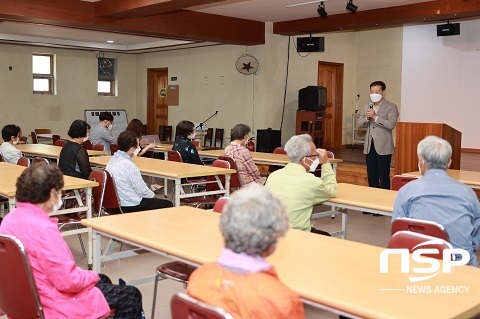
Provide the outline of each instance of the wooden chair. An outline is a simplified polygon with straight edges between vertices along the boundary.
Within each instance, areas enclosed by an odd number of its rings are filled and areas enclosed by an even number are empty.
[[[87,150],[93,150],[93,145],[91,141],[90,140],[86,140],[88,141],[83,142],[83,147]]]
[[[218,213],[222,213],[224,206],[228,203],[229,197],[220,197],[216,202],[214,206],[213,211]]]
[[[391,182],[391,189],[397,191],[406,184],[411,181],[418,179],[420,177],[414,176],[410,176],[398,175],[394,175]]]
[[[50,164],[49,160],[45,158],[39,157],[34,157],[33,160],[33,164],[43,163]]]
[[[32,143],[33,144],[38,144],[38,140],[37,133],[32,131],[31,133]]]
[[[170,305],[171,309],[172,319],[192,319],[196,318],[200,319],[233,319],[233,316],[228,313],[224,309],[207,304],[184,293],[179,292],[173,296]]]
[[[113,157],[114,153],[118,151],[119,149],[118,144],[110,144],[110,152]]]
[[[25,167],[29,167],[30,165],[30,160],[26,157],[20,157],[18,161],[17,160],[17,165],[23,166]]]
[[[52,134],[52,140],[54,146],[56,142],[56,141],[60,139],[61,137],[60,135],[54,134],[53,136]]]
[[[172,126],[160,125],[159,126],[159,137],[160,141],[171,141],[172,139]]]
[[[63,139],[59,139],[55,141],[54,145],[57,146],[63,147],[67,142],[68,141]]]
[[[94,144],[93,146],[93,150],[100,151],[105,151],[105,145],[101,144]]]
[[[450,242],[448,234],[444,227],[440,224],[433,221],[423,220],[402,217],[394,220],[391,226],[391,235],[392,235],[399,231],[409,231],[419,233],[430,236],[442,239],[446,241]]]
[[[388,248],[393,249],[401,249],[399,248],[408,249],[411,254],[418,249],[437,249],[439,253],[425,254],[421,256],[434,258],[443,260],[443,251],[446,249],[452,249],[452,245],[446,241],[442,239],[414,232],[406,231],[397,231],[391,238],[388,245]],[[417,247],[421,244],[425,244],[419,247]]]
[[[273,150],[273,154],[285,154],[286,156],[286,152],[283,147],[277,147]],[[272,165],[269,166],[269,171],[267,172],[271,173],[277,170],[282,168],[282,166]]]
[[[213,139],[213,128],[208,128],[206,132],[206,135],[204,137],[204,146],[207,146],[207,140],[209,140],[209,146],[212,147]]]
[[[4,162],[4,159],[2,154],[0,151],[0,162]]]
[[[20,143],[23,144],[28,144],[28,137],[26,136],[21,136],[20,139]]]
[[[36,129],[33,131],[37,134],[51,134],[51,129]]]
[[[89,180],[98,182],[99,186],[92,188],[93,205],[92,209],[93,209],[92,213],[95,213],[99,217],[101,216],[105,191],[107,182],[107,172],[103,169],[93,169],[89,176]]]
[[[229,162],[230,166],[231,169],[235,169],[236,173],[230,175],[230,192],[232,192],[237,189],[238,189],[242,186],[238,175],[238,169],[234,159],[228,156],[219,156],[218,159],[223,160]]]
[[[26,249],[19,239],[12,236],[0,234],[0,309],[10,318],[15,318],[34,319],[38,318],[43,319],[45,318],[40,300],[35,283],[35,281],[29,261]]]
[[[214,144],[215,148],[217,145],[217,141],[221,142],[220,143],[220,148],[223,148],[224,130],[225,129],[217,128],[215,129]]]
[[[334,159],[335,158],[334,153],[330,151],[326,151],[327,157],[330,159]]]

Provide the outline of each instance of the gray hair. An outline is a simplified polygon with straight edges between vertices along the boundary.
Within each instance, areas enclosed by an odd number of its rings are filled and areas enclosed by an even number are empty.
[[[452,155],[452,148],[449,142],[436,136],[428,136],[421,141],[420,141],[417,147],[417,151],[418,157],[423,159],[425,167],[428,169],[441,169],[446,170]]]
[[[297,135],[293,136],[289,139],[285,145],[285,150],[289,158],[290,162],[295,163],[300,162],[302,158],[306,156],[311,155],[310,142],[312,142],[311,136],[307,134],[303,134],[301,135]]]
[[[249,126],[245,124],[237,124],[231,129],[230,138],[231,136],[231,141],[238,140],[242,140],[245,136],[251,132],[251,130]]]
[[[232,194],[223,211],[220,220],[220,229],[224,238],[225,246],[236,253],[243,253],[254,256],[261,255],[275,245],[278,238],[284,235],[289,227],[287,213],[279,198],[274,195],[268,188],[255,183],[251,183]]]

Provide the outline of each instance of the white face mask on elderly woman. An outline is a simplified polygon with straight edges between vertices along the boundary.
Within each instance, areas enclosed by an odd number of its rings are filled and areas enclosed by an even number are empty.
[[[309,166],[309,172],[315,172],[315,171],[320,163],[319,159],[317,156],[313,161],[309,158],[307,157],[305,157],[304,160],[304,162],[306,158],[307,158],[312,162]],[[308,165],[306,162],[304,163]]]
[[[59,200],[58,204],[54,204],[52,201],[53,207],[53,212],[52,212],[53,214],[57,213],[60,208],[61,208],[63,204],[63,200],[61,198],[61,193],[58,193],[57,191],[58,198],[59,196]]]

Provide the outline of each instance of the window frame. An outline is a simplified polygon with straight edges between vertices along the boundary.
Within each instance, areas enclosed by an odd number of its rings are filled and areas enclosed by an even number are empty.
[[[33,53],[32,56],[32,67],[33,81],[36,79],[47,79],[49,82],[49,90],[47,91],[36,91],[34,86],[32,82],[33,88],[33,94],[48,94],[53,95],[54,93],[54,85],[55,77],[54,73],[55,67],[55,56],[54,54],[42,53]],[[33,73],[33,57],[36,56],[45,56],[50,57],[50,74],[39,74]]]
[[[97,81],[97,90],[98,96],[115,96],[115,79],[111,80],[105,79],[100,79],[100,77]],[[98,83],[101,82],[110,82],[110,92],[98,92]]]

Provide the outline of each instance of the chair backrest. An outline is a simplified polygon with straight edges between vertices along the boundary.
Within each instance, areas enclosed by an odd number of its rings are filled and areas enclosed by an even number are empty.
[[[93,145],[91,141],[90,140],[86,140],[88,141],[83,142],[83,147],[87,150],[93,150]]]
[[[110,152],[113,157],[114,153],[118,151],[119,149],[118,144],[110,144]]]
[[[0,162],[4,162],[4,159],[2,154],[0,151]]]
[[[205,186],[206,191],[213,191],[221,189],[219,187],[215,176],[207,176],[207,180],[208,182]],[[230,168],[230,164],[228,161],[217,159],[212,163],[212,167],[223,168],[228,169]],[[225,176],[223,175],[218,175],[220,181],[225,188]]]
[[[61,139],[59,139],[55,141],[54,144],[56,146],[58,146],[63,147],[67,142],[67,140]]]
[[[21,241],[12,236],[0,234],[0,309],[10,318],[20,318],[29,319],[44,318],[43,310],[37,290],[26,250]]]
[[[330,159],[334,159],[335,158],[334,153],[330,151],[326,151],[327,157]]]
[[[23,144],[28,144],[28,137],[27,136],[24,136],[20,137],[20,142],[25,143]]]
[[[221,308],[209,305],[184,293],[179,292],[172,297],[171,304],[171,311],[172,319],[233,319],[233,317],[227,312]]]
[[[391,226],[391,233],[392,235],[399,231],[409,231],[419,233],[449,241],[449,237],[447,232],[444,227],[440,224],[433,221],[422,220],[410,218],[405,218],[401,217],[394,220]]]
[[[224,207],[228,201],[229,199],[229,197],[220,197],[216,202],[213,208],[213,211],[218,213],[222,213]]]
[[[101,144],[94,144],[93,146],[93,150],[100,151],[105,151],[105,145]]]
[[[55,144],[55,142],[61,138],[61,136],[56,134],[55,134],[53,136],[52,134],[52,139],[54,146]]]
[[[51,134],[51,129],[36,129],[34,130],[36,134]]]
[[[172,137],[172,126],[160,125],[159,126],[159,137],[160,141],[171,141]]]
[[[223,147],[224,129],[218,128],[217,128],[215,130],[215,137],[214,146],[216,147],[217,140],[220,141],[220,145],[221,149]]]
[[[196,140],[192,141],[192,144],[197,148],[199,148],[200,144],[200,142]]]
[[[204,137],[204,146],[208,145],[207,144],[207,140],[211,141],[210,142],[209,144],[210,148],[212,146],[213,138],[213,128],[208,128]]]
[[[44,163],[49,164],[49,163],[48,159],[40,157],[34,157],[33,160],[33,164],[42,163]]]
[[[234,159],[228,156],[219,156],[218,159],[223,160],[229,162],[230,166],[231,169],[235,169],[236,171],[236,173],[230,175],[230,188],[232,189],[240,188],[241,186],[240,180],[238,174],[238,169]]]
[[[169,161],[182,162],[183,162],[182,158],[179,152],[174,150],[170,150],[168,151],[167,152],[167,157]]]
[[[115,182],[110,172],[105,169],[106,177],[106,181],[103,199],[102,208],[105,211],[110,214],[123,213],[121,210],[120,203],[116,187]]]
[[[282,147],[277,147],[273,150],[273,154],[287,154],[284,148]]]
[[[399,248],[408,249],[411,254],[418,249],[437,249],[439,253],[426,254],[422,254],[422,256],[434,258],[439,259],[443,259],[443,251],[446,249],[452,249],[452,245],[446,241],[442,239],[418,233],[414,232],[406,231],[397,231],[391,238],[387,247],[392,249]],[[420,244],[424,244],[420,246]]]
[[[418,179],[418,177],[416,176],[410,176],[398,175],[394,175],[391,182],[391,189],[397,191],[406,184],[411,181]]]
[[[31,133],[32,143],[33,144],[38,144],[38,142],[37,133],[36,133],[32,131]]]
[[[103,169],[93,169],[89,176],[89,180],[96,181],[99,185],[99,186],[92,188],[92,195],[94,200],[93,203],[93,207],[94,211],[99,218],[101,215],[101,211],[103,204],[104,196],[106,187],[107,179],[107,172]]]
[[[24,157],[20,157],[18,161],[17,160],[17,165],[23,166],[25,167],[29,167],[30,165],[30,160],[28,158]]]

